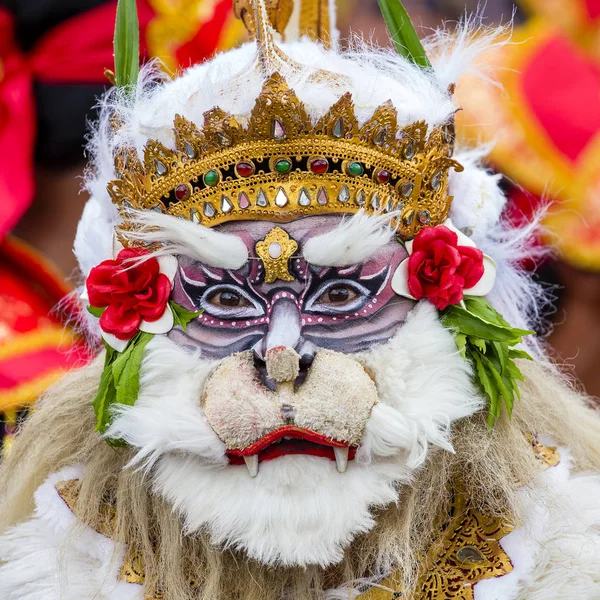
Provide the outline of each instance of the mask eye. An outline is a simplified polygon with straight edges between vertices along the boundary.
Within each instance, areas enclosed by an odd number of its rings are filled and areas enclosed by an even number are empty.
[[[342,307],[347,305],[358,297],[358,292],[350,286],[346,284],[338,284],[331,287],[320,296],[317,300],[318,303],[337,307]]]
[[[355,311],[362,307],[370,297],[370,293],[368,289],[354,281],[350,280],[330,280],[319,287],[316,291],[307,301],[305,305],[305,312],[335,315]]]
[[[226,284],[222,284],[209,287],[203,294],[200,300],[200,308],[204,309],[208,314],[222,318],[254,318],[263,315],[264,311],[261,305],[244,290],[237,286]]]
[[[243,296],[239,292],[231,290],[218,290],[211,293],[206,300],[207,303],[217,307],[226,309],[237,308],[241,308],[251,306],[251,304],[248,299]]]

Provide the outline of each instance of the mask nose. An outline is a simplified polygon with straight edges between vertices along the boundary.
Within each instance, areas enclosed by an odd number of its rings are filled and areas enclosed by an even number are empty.
[[[280,299],[273,306],[269,320],[269,328],[265,337],[255,344],[253,348],[255,366],[265,386],[275,392],[278,383],[286,381],[293,381],[295,389],[305,380],[308,371],[314,359],[315,349],[313,345],[304,341],[302,337],[302,328],[300,312],[297,306],[291,299]]]

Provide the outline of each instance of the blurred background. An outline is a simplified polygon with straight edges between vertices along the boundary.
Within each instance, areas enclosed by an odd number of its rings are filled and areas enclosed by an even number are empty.
[[[500,86],[480,78],[458,82],[458,96],[463,109],[459,116],[459,134],[468,141],[497,140],[488,167],[504,175],[503,183],[511,202],[505,218],[527,220],[543,203],[554,203],[545,224],[549,232],[534,243],[554,248],[554,257],[526,265],[553,291],[553,302],[544,309],[546,321],[538,333],[547,339],[551,353],[564,370],[576,376],[576,385],[594,396],[600,396],[600,50],[600,0],[525,0],[516,6],[509,0],[404,0],[420,35],[427,36],[445,20],[450,28],[468,12],[477,10],[485,27],[514,22],[513,44],[481,57],[482,66],[498,69]],[[66,302],[57,310],[57,303],[79,282],[72,247],[76,226],[87,198],[80,185],[85,166],[84,145],[88,120],[93,120],[96,100],[110,85],[104,68],[112,68],[112,42],[116,0],[0,0],[0,411],[3,427],[10,435],[21,413],[63,370],[90,359],[85,343],[65,323],[65,315],[74,308]],[[232,17],[231,0],[138,0],[143,61],[158,56],[170,72],[204,60],[219,50],[236,45],[245,39],[242,25]],[[338,25],[344,38],[355,32],[383,46],[390,43],[376,0],[338,0]]]

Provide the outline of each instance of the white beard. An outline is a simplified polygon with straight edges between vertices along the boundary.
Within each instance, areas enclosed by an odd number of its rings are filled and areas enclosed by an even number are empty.
[[[357,535],[371,529],[375,523],[371,514],[373,508],[386,506],[397,499],[394,481],[406,480],[409,471],[402,465],[365,466],[351,460],[345,473],[339,473],[333,461],[312,456],[290,455],[262,463],[258,475],[251,479],[245,466],[229,466],[219,470],[204,469],[197,458],[171,455],[161,460],[155,472],[154,486],[183,516],[187,532],[191,532],[206,528],[209,532],[213,543],[246,551],[250,557],[263,563],[289,566],[317,564],[323,567],[341,561],[345,549]]]
[[[207,530],[213,543],[245,551],[252,558],[266,564],[327,566],[341,561],[344,550],[356,536],[374,527],[372,511],[398,501],[398,485],[409,482],[411,473],[425,461],[431,444],[450,450],[449,431],[452,421],[472,414],[482,406],[470,383],[470,368],[457,351],[452,335],[439,323],[435,309],[421,303],[388,343],[356,356],[375,377],[381,402],[372,409],[361,446],[345,473],[338,473],[335,462],[314,456],[288,455],[261,463],[257,477],[251,479],[245,466],[228,466],[224,445],[207,423],[199,404],[205,379],[217,363],[190,354],[165,337],[158,336],[148,344],[142,367],[140,394],[135,406],[120,408],[108,435],[123,439],[138,451],[134,462],[152,472],[154,490],[165,498],[182,518],[187,534]]]

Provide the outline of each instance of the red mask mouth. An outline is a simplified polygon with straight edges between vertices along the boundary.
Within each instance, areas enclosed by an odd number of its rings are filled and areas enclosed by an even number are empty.
[[[336,462],[338,471],[342,473],[346,470],[348,461],[354,459],[357,450],[356,446],[350,447],[347,443],[332,439],[307,429],[289,425],[277,429],[264,436],[248,447],[240,450],[236,449],[226,451],[230,464],[235,465],[246,464],[251,476],[257,476],[259,462],[272,460],[281,456],[295,454],[301,454],[326,458]]]

